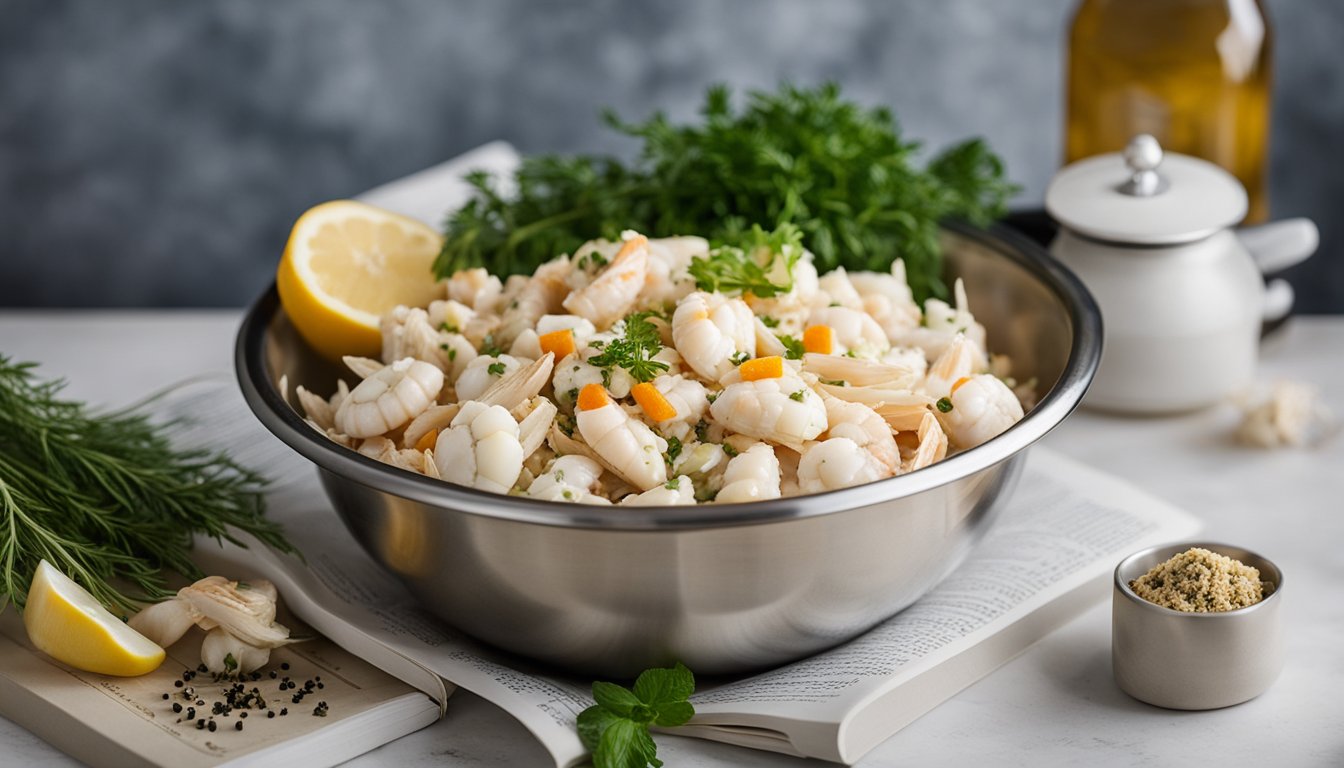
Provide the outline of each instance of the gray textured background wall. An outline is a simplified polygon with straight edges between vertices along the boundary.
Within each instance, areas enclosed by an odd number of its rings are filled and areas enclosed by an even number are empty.
[[[608,104],[632,119],[661,107],[676,117],[690,117],[709,83],[771,88],[783,78],[809,84],[835,78],[858,100],[892,105],[908,134],[936,146],[975,133],[986,135],[1024,188],[1019,205],[1036,205],[1060,157],[1063,41],[1074,0],[737,1],[587,2],[389,0],[375,3],[340,0],[196,2],[0,0],[0,306],[243,305],[268,283],[291,222],[311,203],[349,195],[432,164],[491,139],[504,138],[524,151],[631,151],[597,125],[596,112]],[[1272,200],[1276,216],[1312,215],[1326,233],[1321,254],[1291,274],[1304,309],[1344,312],[1344,224],[1337,213],[1344,200],[1344,4],[1335,0],[1270,0],[1277,41]]]

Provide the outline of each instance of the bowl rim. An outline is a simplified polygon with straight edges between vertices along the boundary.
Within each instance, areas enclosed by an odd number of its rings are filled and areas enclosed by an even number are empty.
[[[1058,381],[1035,407],[1007,431],[981,445],[914,472],[858,486],[820,493],[752,502],[642,507],[601,506],[549,501],[500,494],[459,486],[399,469],[341,446],[315,431],[293,409],[267,377],[265,334],[276,315],[282,311],[274,282],[246,313],[235,341],[235,374],[248,407],[271,433],[323,470],[373,489],[452,512],[551,526],[629,531],[677,530],[743,526],[820,516],[904,498],[958,481],[1009,459],[1047,434],[1077,407],[1095,375],[1101,357],[1102,325],[1100,310],[1082,281],[1033,241],[998,224],[983,230],[961,222],[946,222],[943,229],[988,248],[1026,269],[1062,302],[1073,330],[1068,358]]]

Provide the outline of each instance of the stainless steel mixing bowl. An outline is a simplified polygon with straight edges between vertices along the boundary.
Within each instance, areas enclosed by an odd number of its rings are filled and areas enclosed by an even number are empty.
[[[949,274],[963,277],[976,317],[987,327],[992,350],[1012,356],[1014,376],[1037,382],[1040,402],[1020,423],[986,444],[909,475],[824,494],[753,503],[661,508],[598,507],[537,501],[462,488],[393,468],[332,443],[306,425],[276,387],[280,377],[325,394],[347,373],[322,360],[295,334],[272,289],[251,309],[240,330],[236,350],[237,373],[246,401],[267,429],[318,466],[324,487],[344,522],[372,556],[404,581],[432,611],[460,630],[501,648],[574,671],[626,677],[648,666],[680,660],[700,674],[743,672],[797,659],[854,637],[914,602],[960,563],[992,522],[1020,471],[1025,450],[1068,415],[1081,399],[1099,363],[1101,331],[1098,308],[1079,281],[1032,243],[1003,230],[984,232],[953,226],[944,233]]]

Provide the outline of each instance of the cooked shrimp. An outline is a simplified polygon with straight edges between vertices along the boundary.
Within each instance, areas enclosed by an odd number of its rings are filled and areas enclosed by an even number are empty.
[[[597,462],[582,455],[567,455],[556,458],[547,471],[531,482],[526,491],[526,496],[551,501],[572,501],[580,503],[611,504],[610,500],[595,494],[604,468]]]
[[[813,302],[814,306],[840,306],[856,310],[863,310],[863,301],[844,267],[839,267],[834,270],[823,275],[819,279],[819,290]]]
[[[565,279],[572,269],[569,260],[561,258],[541,265],[507,304],[502,314],[501,322],[494,334],[496,343],[501,345],[510,344],[524,330],[533,328],[542,316],[558,312],[569,291]]]
[[[455,361],[451,357],[446,346],[450,340],[448,334],[431,325],[427,311],[422,309],[398,306],[380,318],[380,331],[382,339],[382,362],[387,363],[409,357],[429,363],[446,373],[452,370]]]
[[[891,475],[870,453],[852,439],[845,437],[835,437],[820,442],[810,443],[804,450],[798,466],[798,488],[801,493],[814,493],[838,489],[875,481]]]
[[[525,362],[510,355],[500,355],[496,356],[482,355],[471,360],[456,381],[456,394],[459,402],[478,399],[480,395],[505,376],[520,368]]]
[[[499,493],[508,493],[517,481],[525,458],[520,439],[519,425],[511,414],[501,406],[469,401],[462,404],[449,429],[439,434],[434,449],[434,461],[441,477],[449,482]]]
[[[667,443],[643,423],[633,418],[615,402],[599,384],[587,384],[579,395],[575,419],[578,431],[597,456],[615,473],[641,490],[648,490],[667,481],[666,466],[662,455],[667,449]]]
[[[882,477],[894,475],[899,470],[901,457],[891,428],[883,417],[870,407],[859,403],[847,402],[830,396],[824,398],[829,426],[826,438],[848,438],[869,453],[877,464],[876,472]]]
[[[906,332],[919,326],[921,319],[921,312],[907,283],[903,260],[898,259],[893,262],[890,274],[871,272],[849,273],[849,281],[861,298],[863,310],[879,324],[889,339],[893,342]]]
[[[568,330],[572,332],[576,347],[582,349],[597,331],[593,323],[586,319],[577,315],[559,314],[548,314],[539,319],[536,326],[536,332],[539,336],[561,330]]]
[[[948,398],[951,408],[940,417],[951,441],[956,447],[965,450],[979,445],[998,435],[1022,419],[1024,414],[1021,405],[1011,389],[999,379],[989,374],[979,374],[954,385]]]
[[[734,503],[778,498],[780,494],[780,463],[773,448],[766,443],[756,443],[729,460],[722,478],[722,486],[715,498],[717,502]]]
[[[656,239],[649,239],[648,271],[644,286],[637,299],[637,307],[659,307],[675,303],[695,289],[695,282],[688,272],[688,268],[693,258],[706,255],[709,250],[708,241],[699,237],[687,236]]]
[[[641,235],[634,235],[625,241],[613,259],[585,286],[572,291],[562,302],[565,309],[590,321],[598,328],[606,329],[629,313],[644,285],[648,263],[648,239]]]
[[[882,328],[869,316],[861,311],[841,306],[829,306],[813,309],[808,316],[807,327],[822,326],[831,328],[832,350],[812,350],[838,355],[848,354],[864,358],[876,358],[888,349],[890,344]]]
[[[657,376],[651,383],[667,401],[674,411],[674,415],[658,422],[663,428],[673,422],[691,427],[702,418],[709,406],[707,388],[698,381],[678,375],[664,375]]]
[[[641,493],[628,495],[618,503],[623,506],[667,506],[692,505],[696,504],[695,487],[693,481],[688,476],[682,475],[676,477],[664,484],[645,491]]]
[[[923,391],[933,398],[947,397],[955,383],[978,372],[976,365],[983,357],[983,352],[962,333],[957,333],[929,368],[922,386]]]
[[[479,312],[490,311],[501,294],[503,289],[499,278],[489,274],[483,267],[457,271],[447,280],[447,297]]]
[[[920,347],[930,361],[937,359],[959,332],[965,334],[981,351],[981,358],[976,361],[975,370],[986,370],[989,362],[982,356],[986,346],[986,333],[984,327],[976,322],[971,312],[963,280],[957,279],[954,285],[954,306],[937,299],[930,299],[925,303],[924,326],[911,329],[898,336],[896,340],[900,344]]]
[[[678,303],[672,319],[672,335],[675,348],[687,365],[704,379],[716,381],[733,369],[732,358],[737,355],[756,356],[755,321],[751,310],[743,300],[697,291],[688,295]]]
[[[827,428],[826,409],[819,396],[789,367],[784,375],[776,378],[764,378],[753,381],[735,381],[737,370],[725,378],[726,386],[710,407],[713,418],[726,429],[740,434],[789,446],[796,446],[813,439]]]
[[[366,438],[385,434],[405,424],[431,406],[443,385],[444,377],[440,369],[429,363],[407,357],[392,363],[365,379],[342,400],[334,415],[334,422],[339,432],[357,438]]]

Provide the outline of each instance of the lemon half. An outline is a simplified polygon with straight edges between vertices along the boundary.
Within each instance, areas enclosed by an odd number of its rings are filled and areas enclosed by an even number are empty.
[[[30,640],[40,650],[63,663],[85,671],[118,676],[138,676],[156,670],[166,657],[164,649],[137,632],[108,611],[89,592],[42,559],[35,573],[28,595],[23,617]]]
[[[311,346],[332,361],[346,355],[377,357],[381,346],[379,318],[399,304],[422,307],[443,296],[443,290],[430,271],[441,246],[441,235],[422,222],[355,201],[331,201],[308,209],[295,223],[277,273],[277,286],[282,304],[297,330]]]

